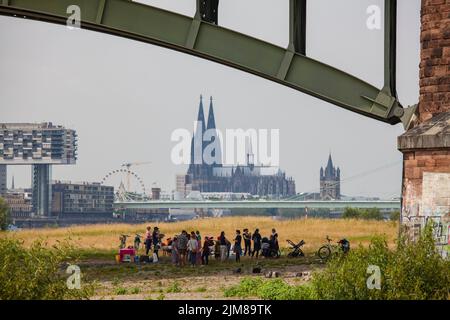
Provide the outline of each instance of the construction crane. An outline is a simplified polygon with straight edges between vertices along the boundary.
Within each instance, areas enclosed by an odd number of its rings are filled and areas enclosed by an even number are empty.
[[[131,171],[131,167],[136,166],[144,165],[153,163],[150,161],[147,161],[143,162],[139,162],[129,163],[125,163],[120,166],[128,168],[127,169],[127,190],[130,190],[130,185]]]

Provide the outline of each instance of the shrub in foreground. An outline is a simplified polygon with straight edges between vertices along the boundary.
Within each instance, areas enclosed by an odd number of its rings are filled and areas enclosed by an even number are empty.
[[[325,269],[315,273],[310,284],[299,286],[291,286],[281,279],[269,280],[264,280],[260,278],[248,278],[241,281],[241,283],[225,290],[225,296],[252,297],[273,300],[320,299],[337,299],[346,300],[355,299],[364,300],[373,299],[398,300],[413,299],[417,300],[430,299],[450,299],[450,261],[442,258],[436,251],[431,227],[427,227],[418,241],[413,243],[402,237],[398,242],[396,250],[390,250],[385,240],[379,237],[372,239],[370,246],[366,248],[361,246],[346,255],[342,254],[330,260]],[[379,267],[381,283],[380,289],[369,289],[367,283],[369,276],[368,269],[370,265]]]
[[[66,282],[69,275],[65,273],[68,261],[75,261],[74,250],[66,243],[61,243],[50,248],[46,247],[43,242],[39,241],[34,242],[30,248],[25,248],[19,240],[7,238],[0,238],[0,300],[38,300],[49,299],[53,300],[62,299],[86,299],[93,294],[93,285],[89,284],[81,284],[81,289],[68,289]]]
[[[8,227],[11,219],[10,218],[10,212],[9,207],[5,200],[4,199],[0,197],[0,230],[7,230]]]
[[[387,243],[381,238],[374,238],[368,248],[361,247],[351,252],[346,256],[343,255],[331,260],[324,271],[316,274],[313,280],[315,291],[319,299],[394,299],[398,300],[413,299],[417,300],[428,299],[450,299],[450,261],[442,258],[436,250],[431,226],[427,226],[417,242],[411,242],[405,237],[400,237],[396,250],[389,250]],[[369,265],[379,266],[381,273],[381,290],[367,288],[367,278],[371,275],[366,272]]]

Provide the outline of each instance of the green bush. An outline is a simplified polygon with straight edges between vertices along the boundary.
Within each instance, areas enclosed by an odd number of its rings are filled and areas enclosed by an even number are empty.
[[[344,211],[343,215],[341,216],[345,219],[357,219],[376,220],[383,220],[383,215],[379,209],[375,208],[363,209],[347,207]]]
[[[396,250],[389,250],[386,241],[381,238],[374,238],[368,248],[361,247],[356,250],[352,250],[348,255],[341,255],[330,261],[324,271],[315,274],[312,284],[318,299],[391,299],[400,300],[411,299],[417,300],[424,299],[450,299],[450,261],[443,259],[436,251],[431,227],[427,227],[418,241],[414,243],[410,242],[405,236],[400,238]],[[368,265],[375,265],[379,267],[381,272],[381,290],[367,288],[367,269]]]
[[[314,296],[313,292],[310,286],[304,285],[291,286],[281,279],[266,280],[258,289],[258,297],[267,300],[305,300],[312,299]]]
[[[360,216],[360,209],[350,207],[346,207],[348,208],[345,208],[344,213],[343,212],[342,218],[349,219],[355,218],[359,218]]]
[[[10,223],[10,212],[8,204],[6,203],[4,199],[0,197],[0,230],[7,230],[8,227]]]
[[[166,292],[169,293],[178,293],[182,291],[182,288],[181,288],[179,283],[176,281],[174,282],[167,288]]]
[[[225,289],[224,294],[225,297],[238,297],[242,298],[255,297],[267,300],[303,300],[312,299],[314,295],[310,286],[305,285],[291,286],[281,279],[274,279],[264,280],[258,277],[246,277],[238,284]]]
[[[75,263],[76,259],[73,248],[66,243],[60,243],[48,249],[41,241],[34,242],[30,248],[26,249],[20,241],[8,238],[0,238],[0,300],[25,300],[29,299],[33,300],[52,299],[88,299],[93,293],[93,285],[84,283],[82,278],[81,289],[68,289],[66,282],[69,276],[65,272],[69,262]]]
[[[165,298],[165,296],[162,292],[160,295],[156,297],[156,300],[164,300]]]
[[[264,283],[262,279],[261,278],[251,277],[246,277],[237,285],[225,289],[224,292],[225,297],[239,297],[244,298],[248,297],[257,296],[258,291],[260,286]]]
[[[399,221],[400,219],[400,211],[395,211],[391,212],[390,216],[390,220],[393,221]]]
[[[126,295],[128,292],[126,288],[122,287],[117,287],[115,290],[115,294],[118,295]]]
[[[292,286],[280,279],[266,280],[259,278],[245,278],[238,285],[232,286],[224,290],[224,296],[229,297],[233,296],[242,298],[253,297],[272,300],[322,299],[351,300],[372,300],[376,299],[393,300],[399,300],[412,299],[416,300],[431,299],[450,299],[450,261],[444,259],[437,253],[432,234],[432,229],[429,225],[417,242],[410,242],[405,236],[400,239],[395,250],[389,249],[386,241],[380,237],[373,238],[368,248],[361,247],[352,250],[347,254],[342,253],[328,261],[325,269],[314,273],[311,284]],[[367,282],[369,276],[368,269],[369,265],[379,266],[381,273],[381,289],[368,289]]]
[[[131,291],[132,294],[139,294],[141,291],[139,287],[134,287]]]

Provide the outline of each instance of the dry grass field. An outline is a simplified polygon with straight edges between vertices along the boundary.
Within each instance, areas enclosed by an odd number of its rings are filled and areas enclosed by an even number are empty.
[[[144,235],[146,226],[155,227],[155,223],[135,225],[127,224],[92,225],[63,228],[27,229],[14,232],[0,232],[0,237],[13,237],[23,240],[26,246],[37,240],[43,240],[49,246],[68,238],[79,249],[81,261],[77,263],[83,271],[83,275],[87,281],[96,281],[94,299],[231,299],[224,296],[224,288],[237,284],[245,277],[259,277],[263,275],[251,273],[252,269],[257,263],[264,271],[277,271],[281,273],[284,281],[292,285],[303,284],[310,280],[310,276],[299,277],[295,274],[306,272],[310,274],[316,270],[323,268],[324,264],[316,259],[314,253],[324,243],[327,235],[336,241],[343,237],[349,238],[353,249],[359,244],[368,245],[372,237],[376,235],[385,236],[389,244],[393,247],[398,231],[398,223],[389,221],[329,219],[315,219],[275,220],[269,217],[227,217],[223,218],[210,218],[181,222],[156,224],[168,238],[184,230],[191,231],[199,230],[203,236],[218,236],[222,229],[229,238],[233,237],[236,229],[248,228],[253,232],[255,228],[259,228],[263,236],[268,236],[272,228],[277,228],[281,247],[288,247],[287,239],[297,242],[303,239],[307,242],[304,248],[307,257],[296,259],[289,259],[284,255],[279,259],[264,259],[254,260],[245,256],[238,265],[233,259],[223,262],[212,258],[209,265],[195,268],[182,268],[172,265],[170,257],[162,256],[159,263],[138,265],[132,264],[117,264],[113,258],[119,245],[119,236],[124,233],[131,236],[128,242],[130,246],[136,233]],[[233,273],[237,265],[244,270],[238,274]]]
[[[172,223],[161,223],[157,224],[161,231],[168,237],[178,234],[183,230],[190,231],[200,230],[202,236],[218,236],[222,229],[229,238],[233,237],[236,229],[248,228],[252,232],[258,227],[263,236],[269,235],[272,228],[276,228],[279,235],[280,246],[287,247],[286,239],[297,242],[304,238],[306,244],[304,248],[306,252],[312,252],[318,249],[325,241],[327,235],[334,240],[345,237],[351,241],[352,247],[356,247],[359,243],[366,246],[374,235],[384,235],[390,245],[394,244],[398,230],[398,223],[389,221],[352,220],[338,219],[315,219],[275,220],[269,217],[227,217],[223,218],[210,218]],[[141,225],[119,224],[78,226],[63,228],[34,229],[22,230],[7,235],[24,240],[25,245],[29,245],[34,241],[39,239],[44,240],[50,245],[62,240],[70,238],[72,243],[80,249],[88,251],[109,251],[116,250],[119,245],[119,236],[126,233],[132,237],[127,241],[130,246],[136,233],[144,235],[146,226],[154,227],[156,223],[140,224]]]

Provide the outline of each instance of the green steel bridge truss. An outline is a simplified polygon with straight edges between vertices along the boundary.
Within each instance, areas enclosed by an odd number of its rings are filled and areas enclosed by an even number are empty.
[[[148,43],[179,51],[216,62],[268,79],[362,115],[391,124],[402,123],[407,128],[416,110],[416,105],[404,109],[397,98],[396,87],[396,28],[397,0],[385,0],[384,88],[379,89],[349,74],[306,56],[306,0],[290,0],[290,42],[286,49],[250,36],[219,26],[217,20],[218,0],[197,0],[197,9],[194,17],[190,17],[158,8],[127,0],[0,0],[0,14],[48,22],[65,25],[72,14],[67,12],[70,5],[77,5],[81,10],[81,28],[105,33]]]
[[[300,209],[304,208],[313,209],[344,209],[348,207],[359,208],[375,208],[389,210],[400,210],[400,200],[360,201],[301,201],[279,200],[269,200],[265,201],[251,200],[228,201],[216,200],[212,201],[166,200],[156,200],[154,201],[135,201],[122,202],[118,201],[113,204],[116,209],[204,209],[235,209],[239,208],[254,209],[266,209],[270,208],[291,209]]]

